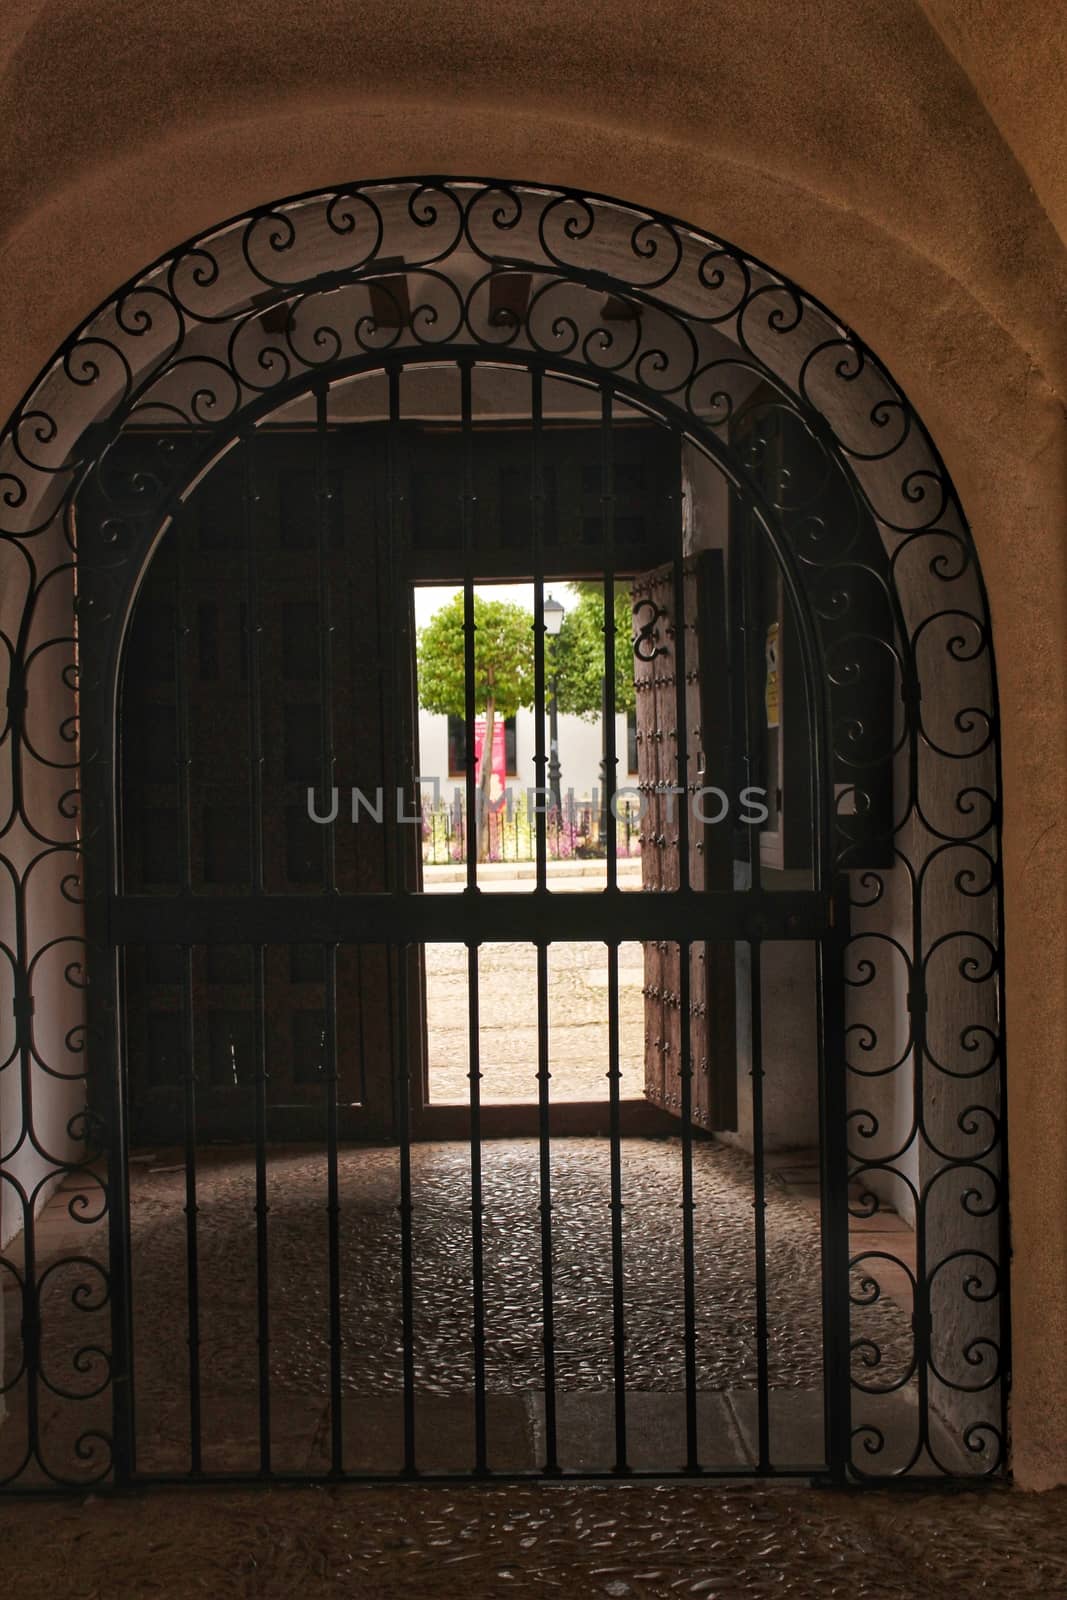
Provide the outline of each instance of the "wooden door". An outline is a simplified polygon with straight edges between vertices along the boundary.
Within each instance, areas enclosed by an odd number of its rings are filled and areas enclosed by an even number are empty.
[[[411,708],[383,661],[392,648],[394,595],[383,571],[384,514],[381,454],[370,437],[330,441],[326,530],[320,528],[315,438],[278,433],[236,450],[205,479],[171,527],[149,570],[131,625],[121,708],[124,882],[127,893],[169,894],[180,888],[188,855],[187,895],[255,895],[255,859],[266,895],[367,892],[387,889],[386,862],[392,828],[386,739],[411,742]],[[208,1137],[247,1138],[256,1068],[253,947],[215,943],[193,947],[190,984],[174,946],[131,947],[126,954],[126,1038],[135,1136],[162,1140],[174,1122],[189,1051],[183,985],[191,989],[198,1123]],[[289,939],[263,950],[263,1017],[271,1130],[296,1139],[320,1132],[325,1095],[326,959],[324,946],[303,940],[295,918]],[[349,1136],[386,1135],[393,1123],[396,971],[385,946],[340,944],[336,956],[336,1038],[340,1123]],[[309,817],[308,787],[329,802],[323,779],[323,700],[328,706],[339,814],[330,828]],[[386,786],[383,822],[350,823],[350,790],[355,785],[371,798]],[[328,648],[324,650],[319,561],[320,535],[330,607]],[[259,780],[250,744],[253,698],[259,723]],[[404,849],[417,853],[418,828],[398,829]],[[183,794],[178,749],[184,736],[189,757]],[[249,606],[256,614],[256,666],[250,654]],[[250,587],[249,540],[254,541],[254,580]],[[422,1032],[409,1030],[416,1053]]]
[[[713,550],[685,560],[682,575],[682,617],[678,619],[674,568],[669,565],[644,574],[633,583],[638,783],[645,811],[640,834],[644,891],[664,894],[679,889],[733,890],[730,707],[723,557]],[[689,952],[689,1042],[692,1070],[693,1123],[710,1131],[736,1128],[735,962],[733,944],[692,941]],[[645,1058],[646,1098],[674,1115],[681,1115],[682,1029],[680,947],[677,941],[654,941],[644,945]],[[678,728],[677,642],[679,625],[684,628],[685,728]],[[679,810],[686,804],[689,816],[687,858],[683,863]],[[726,816],[715,821],[723,806],[716,795],[699,795],[705,789],[721,789],[731,807]],[[685,740],[684,794],[680,794],[680,737]]]

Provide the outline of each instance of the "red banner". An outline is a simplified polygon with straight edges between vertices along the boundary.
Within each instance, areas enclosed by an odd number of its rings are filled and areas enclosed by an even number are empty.
[[[507,774],[506,761],[505,723],[503,718],[496,716],[494,722],[492,748],[492,772],[490,780],[489,810],[498,811],[504,807]],[[480,787],[482,780],[482,757],[486,731],[486,718],[480,718],[475,720],[475,741],[476,781]]]

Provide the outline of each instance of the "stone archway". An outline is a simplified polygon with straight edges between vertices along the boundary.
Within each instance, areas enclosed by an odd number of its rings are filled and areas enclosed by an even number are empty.
[[[84,1167],[76,1144],[89,1127],[75,1091],[59,1106],[36,1078],[82,1080],[77,866],[82,840],[108,830],[106,786],[82,821],[71,771],[101,752],[76,746],[74,649],[81,640],[82,698],[110,699],[129,594],[97,584],[75,631],[69,624],[78,568],[69,505],[125,424],[174,422],[211,432],[204,471],[230,432],[315,385],[401,360],[448,360],[475,349],[615,386],[670,419],[728,482],[745,488],[815,621],[838,806],[820,836],[824,861],[851,876],[849,1123],[860,1216],[884,1198],[913,1213],[920,1234],[914,1360],[925,1418],[931,1386],[984,1471],[1003,1461],[1002,1374],[1002,1228],[999,1010],[1000,920],[995,686],[984,591],[969,533],[943,468],[914,414],[867,350],[817,304],[761,263],[674,220],[612,200],[531,185],[433,180],[358,186],[280,203],[224,226],[148,270],[89,321],[61,353],[13,424],[0,467],[8,525],[12,707],[12,807],[7,859],[14,892],[10,968],[17,1029],[10,1063],[19,1062],[18,1141],[5,1147],[9,1185],[28,1209],[35,1190]],[[841,493],[769,465],[759,426],[746,458],[726,443],[732,418],[757,381],[767,385],[766,418],[795,418]],[[116,577],[130,541],[154,539],[190,482],[169,489],[138,481],[102,532],[114,544]],[[876,726],[850,694],[889,659],[894,706]],[[848,626],[858,581],[884,596],[892,618],[887,630]],[[860,1361],[877,1368],[881,1352],[862,1332],[863,1312],[879,1295],[862,1282],[853,1291],[853,1330]],[[493,274],[528,281],[524,309],[494,315]],[[877,1459],[879,1431],[859,1405],[856,1448]],[[886,861],[871,866],[856,830],[869,815]],[[393,318],[363,304],[371,285],[397,310],[402,282],[406,312]],[[122,1284],[121,1232],[109,1265],[112,1293]],[[877,553],[860,542],[860,521],[878,529]],[[887,810],[873,790],[873,770],[893,795]],[[153,506],[151,524],[138,525],[138,494]],[[624,317],[603,314],[613,296],[631,310]],[[921,1424],[916,1449],[935,1453]],[[856,1395],[878,1394],[858,1376]]]

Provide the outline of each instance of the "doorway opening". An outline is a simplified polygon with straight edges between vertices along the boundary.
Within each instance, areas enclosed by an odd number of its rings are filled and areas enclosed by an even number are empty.
[[[418,760],[421,787],[422,879],[426,893],[463,893],[468,848],[478,857],[478,889],[492,894],[534,891],[537,879],[538,811],[544,812],[545,887],[596,895],[606,887],[605,715],[612,715],[615,751],[627,751],[627,726],[634,699],[632,670],[622,681],[621,704],[605,706],[602,597],[598,586],[555,578],[545,596],[548,704],[533,703],[535,584],[474,584],[473,610],[487,667],[497,689],[490,773],[484,704],[475,719],[475,794],[482,828],[469,826],[466,805],[466,723],[463,715],[463,589],[444,585],[418,587],[413,598],[417,644]],[[547,1011],[553,1103],[608,1104],[609,983],[617,983],[619,1095],[624,1102],[644,1099],[644,957],[640,943],[622,942],[610,972],[607,945],[573,942],[552,944],[547,955]],[[478,949],[479,1059],[482,1104],[537,1102],[537,955],[535,946],[486,942]],[[429,1103],[465,1104],[468,1098],[470,989],[467,952],[463,945],[436,945],[425,950],[425,1029]],[[621,889],[641,889],[640,792],[633,787],[616,798],[616,880]],[[621,646],[631,656],[629,585],[619,585],[626,630]],[[544,738],[537,740],[536,717],[547,719]],[[538,743],[548,759],[538,771]],[[625,783],[637,785],[636,762]]]

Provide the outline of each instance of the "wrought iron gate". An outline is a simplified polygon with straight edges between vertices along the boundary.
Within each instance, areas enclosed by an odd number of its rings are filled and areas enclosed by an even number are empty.
[[[86,1146],[53,1163],[31,1196],[13,1159],[33,1135],[31,958],[16,997],[23,1065],[23,1139],[3,1159],[25,1216],[25,1254],[7,1265],[21,1310],[18,1358],[4,1390],[25,1395],[25,1454],[2,1471],[14,1483],[221,1477],[591,1474],[880,1476],[998,1470],[1005,1454],[995,758],[987,633],[972,553],[946,488],[932,516],[902,517],[931,492],[920,429],[862,348],[765,268],[673,224],[602,201],[509,185],[417,184],[357,190],[274,208],[152,270],[63,359],[69,377],[90,350],[149,335],[160,345],[106,422],[45,508],[76,545],[81,815],[71,847],[86,860],[87,1019],[67,1049],[88,1048],[88,1103],[68,1128]],[[467,817],[477,814],[475,586],[492,581],[531,583],[537,790],[546,791],[546,586],[566,577],[596,583],[603,602],[603,678],[616,683],[616,587],[632,586],[646,893],[628,894],[616,864],[619,761],[613,717],[604,717],[604,883],[595,894],[552,886],[544,804],[533,806],[536,873],[529,890],[491,893],[472,849],[459,893],[426,893],[410,823],[418,808],[412,585],[451,582],[463,592]],[[764,1040],[792,973],[811,957],[809,1051],[816,1070],[818,1227],[810,1232],[809,1271],[818,1271],[817,1434],[790,1446],[774,1420],[779,1328],[769,1292],[767,1073],[781,1096],[783,1060]],[[420,1365],[419,1143],[425,1137],[464,1140],[469,1203],[466,1457],[443,1467],[418,1430],[437,1402]],[[559,1427],[576,1353],[556,1334],[562,1289],[558,1168],[561,1133],[601,1133],[608,1164],[602,1267],[611,1331],[597,1357],[610,1401],[610,1459],[567,1458]],[[486,1140],[528,1134],[536,1192],[536,1390],[530,1450],[518,1460],[493,1430],[500,1379],[486,1249],[496,1239]],[[385,1366],[399,1456],[360,1454],[345,1416],[358,1363],[344,1201],[354,1140],[372,1177],[374,1140],[394,1150],[396,1331]],[[731,1453],[709,1393],[698,1192],[713,1129],[749,1149],[752,1216],[737,1384],[752,1400],[747,1453]],[[279,1384],[271,1351],[302,1281],[274,1266],[273,1170],[293,1138],[321,1152],[321,1256],[325,1341],[313,1381],[321,1433],[298,1468],[280,1458],[296,1391]],[[213,1246],[204,1206],[219,1160],[211,1138],[244,1144],[254,1371],[221,1466],[215,1381],[230,1357],[206,1329]],[[635,1388],[631,1251],[641,1240],[623,1160],[631,1136],[676,1137],[677,1230],[655,1238],[680,1264],[678,1309],[662,1358],[670,1379]],[[608,1046],[603,1104],[568,1112],[553,1103],[550,950],[580,941],[604,947]],[[163,1221],[187,1353],[164,1384],[139,1331],[131,1182],[140,1146],[175,1142],[180,1193]],[[537,967],[529,1104],[482,1105],[478,952],[497,942],[531,946]],[[52,1380],[46,1335],[65,1261],[35,1264],[34,1196],[61,1176],[103,1197],[97,1214],[79,1191],[69,1216],[109,1220],[107,1248],[69,1254],[75,1311],[106,1316],[111,1344],[86,1341],[72,1355],[81,1390]],[[422,952],[439,943],[465,947],[470,1099],[464,1108],[427,1105]],[[645,946],[646,1105],[621,1095],[619,948]],[[849,1236],[894,1205],[916,1221],[916,1262]],[[676,1445],[650,1460],[634,1423],[649,1393],[677,1398]],[[960,675],[963,710],[919,708],[937,649]],[[88,1419],[57,1469],[44,1415],[57,1399]],[[346,826],[349,794],[382,789],[374,829]],[[32,632],[19,637],[13,707],[36,659]],[[954,949],[964,984],[991,984],[970,1012],[944,963]],[[848,1007],[874,980],[880,956],[888,972],[870,1015]],[[896,444],[879,452],[863,435],[901,417]],[[145,1448],[170,1426],[182,1442],[168,1459]],[[956,899],[923,899],[951,864]],[[15,947],[29,949],[24,899]]]

